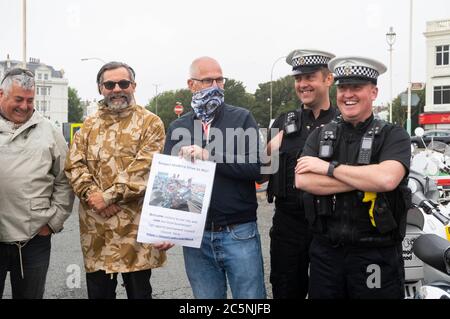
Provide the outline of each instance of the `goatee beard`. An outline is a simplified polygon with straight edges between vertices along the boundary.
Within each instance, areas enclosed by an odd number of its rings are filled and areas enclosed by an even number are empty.
[[[123,94],[119,93],[120,94],[112,94],[106,97],[105,98],[105,104],[110,110],[117,111],[124,109],[130,106],[131,104],[134,100],[132,96],[127,94]],[[120,103],[116,103],[112,101],[115,98],[120,98],[124,99],[124,101]]]

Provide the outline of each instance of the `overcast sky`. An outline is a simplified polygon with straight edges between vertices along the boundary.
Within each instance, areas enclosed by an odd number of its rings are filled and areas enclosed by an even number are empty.
[[[138,103],[144,105],[155,95],[155,84],[159,84],[159,91],[185,88],[189,65],[194,58],[207,55],[215,58],[221,63],[225,76],[242,81],[249,92],[253,93],[259,83],[270,81],[272,65],[277,58],[287,55],[292,49],[315,48],[332,52],[339,56],[348,55],[368,56],[379,60],[389,66],[389,57],[385,34],[392,25],[398,37],[394,47],[393,72],[394,94],[406,89],[408,76],[409,0],[349,0],[331,1],[319,0],[311,1],[297,0],[253,1],[237,0],[217,1],[195,0],[188,1],[174,0],[149,1],[137,0],[28,0],[28,57],[39,58],[42,62],[64,70],[70,86],[76,88],[83,99],[99,99],[95,83],[96,74],[102,63],[96,60],[81,62],[82,57],[95,57],[108,61],[114,60],[126,62],[136,70],[137,76],[136,96]],[[450,19],[450,5],[448,0],[414,0],[413,33],[413,82],[426,82],[426,54],[425,39],[426,21]],[[0,60],[4,60],[8,53],[12,59],[22,60],[22,0],[0,0]],[[389,98],[389,72],[379,78],[380,95],[377,102],[386,104]],[[281,59],[274,67],[274,80],[288,74],[291,68]]]

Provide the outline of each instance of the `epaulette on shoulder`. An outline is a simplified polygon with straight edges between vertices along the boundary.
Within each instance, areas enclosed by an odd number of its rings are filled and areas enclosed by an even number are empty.
[[[378,119],[374,119],[372,124],[370,128],[367,132],[368,135],[372,135],[376,136],[380,134],[384,127],[391,125],[393,125],[392,124],[384,120]]]

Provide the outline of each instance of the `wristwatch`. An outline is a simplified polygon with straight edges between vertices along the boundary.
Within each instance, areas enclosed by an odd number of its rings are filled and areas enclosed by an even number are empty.
[[[330,162],[327,173],[327,176],[332,177],[334,176],[334,172],[335,168],[337,168],[340,164],[340,163],[336,161],[331,161],[333,162]]]

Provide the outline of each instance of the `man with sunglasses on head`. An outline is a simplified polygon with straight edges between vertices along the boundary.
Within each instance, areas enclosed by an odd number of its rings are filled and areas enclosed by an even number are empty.
[[[66,173],[75,193],[80,199],[79,211],[81,242],[85,264],[88,295],[89,299],[114,299],[118,273],[121,273],[128,299],[150,299],[152,292],[150,281],[151,269],[162,266],[166,258],[165,251],[173,246],[167,243],[145,244],[136,242],[138,226],[150,168],[154,154],[162,150],[165,136],[163,124],[159,117],[135,103],[134,94],[136,86],[134,70],[125,63],[111,62],[104,65],[97,74],[98,91],[105,97],[99,103],[97,112],[85,120],[82,127],[76,134],[66,162]]]
[[[47,272],[49,265],[52,233],[60,232],[72,209],[73,195],[64,172],[64,163],[67,152],[67,147],[62,133],[38,112],[34,110],[35,85],[34,74],[27,69],[15,68],[7,71],[1,82],[0,91],[0,252],[0,298],[2,297],[6,275],[9,270],[13,299],[43,299]]]
[[[225,80],[219,62],[209,57],[201,57],[193,61],[190,68],[190,77],[187,84],[193,94],[191,105],[193,110],[170,124],[164,149],[165,154],[184,157],[189,160],[209,160],[217,163],[212,193],[201,248],[183,247],[185,267],[195,298],[208,299],[227,299],[227,280],[234,298],[244,299],[255,298],[261,299],[266,297],[260,239],[256,223],[256,214],[257,204],[255,188],[255,180],[259,178],[260,170],[260,163],[258,155],[258,127],[251,113],[247,110],[224,103],[224,88]]]

